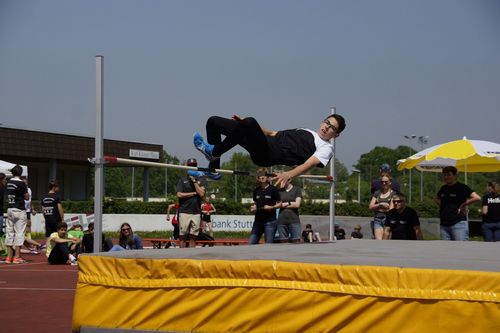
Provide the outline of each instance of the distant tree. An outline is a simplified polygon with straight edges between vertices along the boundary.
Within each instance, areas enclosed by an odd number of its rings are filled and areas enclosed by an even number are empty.
[[[239,201],[244,197],[248,198],[252,196],[252,192],[256,185],[256,180],[255,176],[237,175],[223,174],[222,180],[217,182],[212,182],[209,187],[209,192],[217,192],[216,196]],[[254,164],[247,153],[237,152],[231,156],[229,161],[222,163],[221,168],[225,169],[242,171],[255,172],[259,167]]]
[[[126,178],[126,174],[124,168],[120,167],[104,167],[104,181],[105,179],[104,186],[105,196],[112,197],[118,197],[122,198],[127,196],[127,189],[126,184],[123,180]]]

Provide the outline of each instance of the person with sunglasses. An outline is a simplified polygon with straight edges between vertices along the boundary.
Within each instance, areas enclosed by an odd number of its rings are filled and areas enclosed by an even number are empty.
[[[374,212],[374,220],[371,222],[372,234],[375,240],[383,240],[384,226],[387,212],[393,208],[392,197],[395,192],[391,188],[391,176],[385,175],[380,178],[380,181],[382,188],[381,190],[377,190],[373,195],[369,204],[369,209]]]
[[[395,207],[387,213],[385,222],[383,240],[423,240],[423,237],[417,212],[412,208],[405,205],[405,196],[401,193],[395,193],[392,198],[392,202]]]
[[[333,147],[330,140],[339,136],[346,126],[345,120],[341,115],[333,114],[324,119],[316,131],[303,128],[298,128],[278,131],[270,130],[260,126],[256,119],[251,117],[243,118],[235,115],[230,119],[217,116],[213,116],[208,119],[206,125],[207,143],[199,132],[194,134],[194,144],[196,149],[203,153],[210,162],[208,167],[212,171],[220,168],[220,157],[238,144],[248,151],[252,160],[257,166],[266,167],[277,165],[294,166],[291,170],[275,174],[272,179],[277,187],[281,188],[285,186],[287,181],[304,173],[314,167],[325,167],[333,156]]]
[[[110,251],[115,251],[132,250],[143,249],[142,240],[138,235],[134,234],[132,229],[129,223],[125,222],[121,224],[120,229],[119,243],[113,246]]]

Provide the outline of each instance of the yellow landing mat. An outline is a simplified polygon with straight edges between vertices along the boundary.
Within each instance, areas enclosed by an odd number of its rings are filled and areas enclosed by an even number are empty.
[[[422,332],[500,332],[500,273],[475,271],[366,266],[333,265],[272,260],[210,260],[143,258],[118,258],[103,256],[83,256],[79,263],[79,275],[74,307],[73,330],[77,331],[82,327],[90,327],[184,332]]]

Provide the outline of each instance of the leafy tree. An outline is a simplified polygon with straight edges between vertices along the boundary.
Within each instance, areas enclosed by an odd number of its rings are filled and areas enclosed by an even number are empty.
[[[210,183],[209,192],[214,193],[219,197],[223,197],[227,199],[231,199],[238,201],[245,197],[251,197],[253,190],[256,186],[256,180],[254,176],[223,174],[222,180],[217,182]],[[248,154],[240,152],[235,152],[229,161],[221,164],[221,168],[225,169],[242,171],[255,172],[259,167],[253,163]]]

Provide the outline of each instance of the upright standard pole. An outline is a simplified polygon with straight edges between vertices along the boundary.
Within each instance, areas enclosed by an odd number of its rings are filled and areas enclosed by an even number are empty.
[[[93,250],[95,254],[102,251],[102,209],[104,193],[104,174],[103,129],[103,63],[104,61],[103,56],[98,55],[96,58],[96,124],[95,147],[95,183],[94,206],[94,239]]]
[[[329,232],[329,241],[333,241],[334,239],[335,212],[335,201],[336,181],[333,181],[330,187],[330,199]],[[330,141],[333,146],[333,157],[330,164],[330,175],[336,180],[335,167],[335,163],[336,143],[334,137]],[[330,108],[331,114],[336,114],[336,107],[334,106]]]

